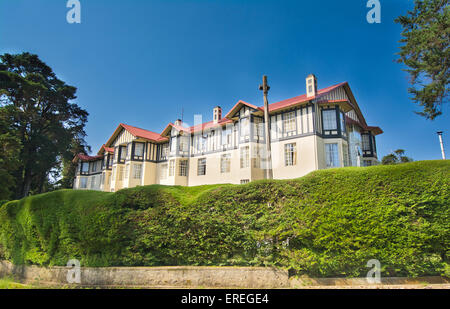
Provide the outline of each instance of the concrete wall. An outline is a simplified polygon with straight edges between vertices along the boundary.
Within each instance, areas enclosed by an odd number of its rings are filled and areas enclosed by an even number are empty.
[[[117,286],[166,287],[223,287],[236,288],[240,287],[255,288],[278,288],[289,287],[288,272],[281,269],[257,267],[207,267],[176,266],[172,267],[117,267],[97,268],[81,267],[81,285],[90,286]],[[0,261],[0,276],[12,275],[26,282],[39,282],[43,284],[54,284],[67,285],[67,276],[69,268],[63,267],[16,266],[6,261]]]
[[[81,285],[86,286],[113,287],[189,287],[193,288],[198,287],[212,288],[216,287],[225,288],[301,288],[307,286],[350,286],[369,285],[366,278],[323,278],[293,277],[289,278],[288,271],[276,268],[254,267],[216,267],[184,266],[168,267],[101,267],[97,268],[81,267]],[[59,267],[17,266],[7,261],[0,261],[0,277],[11,276],[28,283],[34,283],[60,285],[68,285],[67,274],[70,269],[66,267]],[[381,285],[410,284],[439,284],[450,283],[448,278],[432,277],[406,278],[402,277],[396,278],[381,278]]]

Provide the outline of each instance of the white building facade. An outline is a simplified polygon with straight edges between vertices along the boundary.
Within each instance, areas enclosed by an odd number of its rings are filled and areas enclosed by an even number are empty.
[[[267,139],[264,133],[264,108],[240,100],[223,118],[220,106],[213,109],[213,120],[188,127],[179,120],[168,124],[161,134],[123,124],[119,125],[109,139],[101,148],[96,156],[78,155],[73,160],[79,164],[73,188],[97,190],[112,192],[125,188],[155,184],[189,186],[224,183],[241,184],[266,177],[267,160],[265,143]],[[378,163],[375,137],[384,132],[378,127],[368,126],[347,82],[317,90],[317,78],[310,74],[306,79],[306,94],[278,102],[269,104],[269,123],[271,146],[272,170],[274,179],[288,179],[301,177],[314,170],[350,166],[370,166]]]

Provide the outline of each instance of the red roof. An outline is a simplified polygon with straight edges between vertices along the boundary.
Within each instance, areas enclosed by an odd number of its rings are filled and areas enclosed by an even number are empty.
[[[154,141],[163,141],[167,139],[168,138],[163,137],[158,133],[135,127],[121,123],[118,125],[121,126],[132,134],[133,136],[142,138]]]
[[[221,126],[225,125],[229,123],[233,123],[234,122],[230,119],[226,118],[222,118],[216,123],[213,122],[215,121],[211,121],[193,126],[190,127],[190,129],[191,133],[212,128]]]
[[[76,161],[76,159],[80,159],[82,161],[86,162],[90,161],[94,161],[98,160],[103,159],[103,155],[91,156],[81,153],[79,153],[74,157],[73,161]]]
[[[305,94],[295,97],[277,102],[275,103],[269,104],[269,112],[271,112],[284,108],[297,104],[309,101],[326,94],[332,91],[337,88],[342,86],[348,82],[343,82],[329,87],[318,90],[317,95],[315,96],[309,97]]]

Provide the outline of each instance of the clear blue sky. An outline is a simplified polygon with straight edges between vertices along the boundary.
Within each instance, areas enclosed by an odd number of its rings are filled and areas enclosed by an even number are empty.
[[[38,54],[55,71],[59,78],[78,88],[76,102],[90,113],[87,129],[87,141],[95,152],[109,137],[120,122],[159,132],[169,123],[179,117],[184,107],[184,121],[192,124],[194,114],[202,113],[205,121],[212,119],[212,108],[219,104],[226,112],[240,99],[262,106],[262,93],[257,89],[263,74],[268,75],[270,86],[269,103],[305,93],[305,77],[310,73],[316,74],[320,88],[348,80],[369,125],[378,125],[386,132],[378,137],[379,157],[399,148],[405,149],[408,155],[417,160],[441,158],[436,130],[446,130],[444,138],[450,156],[450,111],[448,106],[444,108],[444,115],[432,122],[413,113],[420,108],[412,103],[407,92],[408,76],[395,61],[399,43],[401,27],[392,21],[412,7],[412,0],[381,0],[381,24],[368,24],[366,20],[366,0],[278,1],[251,0],[189,1],[147,1],[81,0],[81,24],[68,24],[66,20],[66,0],[0,0],[0,53],[18,53],[25,51]]]

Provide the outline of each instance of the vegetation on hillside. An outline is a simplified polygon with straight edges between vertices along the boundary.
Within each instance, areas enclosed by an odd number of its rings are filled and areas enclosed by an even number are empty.
[[[88,191],[61,190],[9,202],[0,207],[0,255],[16,264],[65,265],[69,259],[78,258],[83,266],[230,265],[257,265],[278,266],[294,270],[298,275],[305,274],[317,277],[342,276],[365,276],[368,270],[365,263],[372,258],[381,261],[382,276],[411,276],[449,274],[450,222],[450,161],[425,161],[410,163],[362,168],[343,168],[317,171],[296,180],[258,181],[243,185],[220,185],[193,187],[171,187],[156,185],[121,190],[115,193]]]

